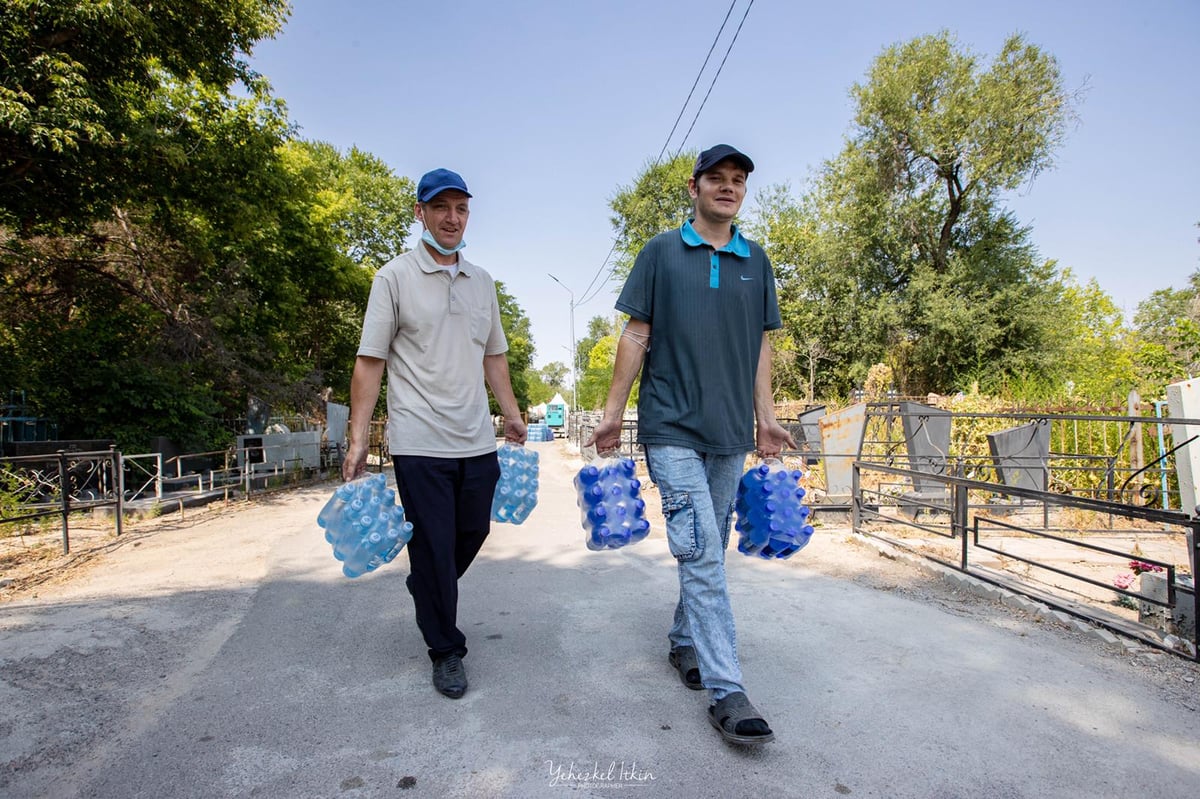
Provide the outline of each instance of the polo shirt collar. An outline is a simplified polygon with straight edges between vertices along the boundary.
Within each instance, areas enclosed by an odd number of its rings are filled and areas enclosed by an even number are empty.
[[[432,274],[447,270],[447,266],[437,263],[423,242],[419,241],[414,249],[420,268],[425,272]],[[476,267],[464,258],[459,250],[458,257],[458,274],[468,277],[474,277],[476,273]]]
[[[732,225],[733,235],[728,244],[716,252],[727,252],[742,258],[748,258],[751,254],[747,240],[742,236],[737,226]],[[697,233],[692,225],[692,220],[688,219],[681,228],[681,237],[685,244],[692,247],[708,246],[707,242]]]

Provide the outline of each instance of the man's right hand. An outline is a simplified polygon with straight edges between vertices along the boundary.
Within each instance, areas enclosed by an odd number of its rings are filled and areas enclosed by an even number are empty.
[[[585,442],[584,447],[596,446],[597,454],[603,457],[617,451],[620,447],[622,422],[620,418],[612,419],[605,417],[595,428],[591,437]]]
[[[342,477],[345,483],[366,475],[367,447],[363,444],[351,443],[348,449],[346,455],[342,462],[341,469]]]

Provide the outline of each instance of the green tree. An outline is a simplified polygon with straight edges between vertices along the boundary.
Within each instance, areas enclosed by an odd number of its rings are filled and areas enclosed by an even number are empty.
[[[613,319],[600,316],[595,316],[589,319],[587,333],[576,342],[576,375],[581,379],[588,369],[592,350],[601,339],[617,331]]]
[[[134,430],[172,436],[181,442],[208,435],[213,420],[244,410],[247,384],[267,384],[290,390],[295,384],[286,346],[307,306],[294,275],[321,282],[309,258],[287,259],[296,250],[280,241],[280,231],[297,229],[287,219],[291,186],[275,155],[289,128],[277,105],[257,97],[236,99],[211,86],[166,81],[144,103],[161,118],[176,119],[172,140],[145,153],[162,166],[155,178],[109,210],[112,215],[72,234],[68,225],[57,235],[7,236],[0,251],[0,271],[7,289],[0,305],[11,330],[4,340],[5,380],[26,389],[39,410],[58,419],[63,436],[93,438],[116,435],[123,443]],[[63,381],[75,365],[80,379]]]
[[[580,377],[578,393],[578,408],[583,409],[599,410],[604,408],[612,378],[617,342],[617,335],[609,333],[598,340],[588,351],[588,367]],[[632,396],[629,402],[633,403],[637,400]]]
[[[1134,318],[1134,324],[1139,333],[1147,338],[1161,341],[1167,338],[1171,329],[1179,319],[1200,319],[1200,269],[1189,275],[1187,287],[1180,289],[1167,288],[1154,291],[1147,299],[1138,304]]]
[[[951,36],[945,32],[890,47],[873,63],[866,82],[851,88],[858,107],[853,145],[868,157],[877,174],[877,181],[897,207],[896,222],[913,226],[906,242],[918,249],[921,260],[940,273],[945,272],[958,245],[958,227],[975,199],[994,202],[1000,191],[1016,189],[1053,164],[1053,154],[1064,138],[1072,108],[1055,59],[1016,35],[1007,39],[990,68],[982,69],[976,56],[958,47]]]
[[[888,48],[872,65],[866,82],[852,88],[858,106],[854,130],[841,155],[826,164],[802,202],[793,201],[779,188],[762,193],[756,229],[776,267],[787,329],[820,392],[839,394],[861,385],[872,363],[890,365],[902,392],[948,391],[973,378],[1001,379],[1011,374],[1053,375],[1063,343],[1053,324],[1064,286],[1053,262],[1039,261],[1026,229],[1002,205],[1003,194],[1048,168],[1072,110],[1054,58],[1015,36],[1006,41],[995,61],[986,68],[944,33]]]
[[[113,203],[123,204],[159,163],[152,156],[173,134],[177,120],[148,114],[147,103],[166,78],[221,88],[239,80],[256,92],[266,89],[244,59],[256,42],[279,31],[288,11],[287,0],[162,0],[153,4],[128,0],[8,0],[0,6],[0,223],[27,232],[68,227],[78,230],[97,219],[108,218]]]
[[[1069,282],[1057,321],[1068,344],[1065,355],[1063,376],[1073,386],[1072,393],[1090,400],[1120,404],[1140,381],[1135,360],[1137,349],[1133,332],[1125,323],[1124,313],[1107,293],[1102,290],[1094,278],[1082,286]]]
[[[609,205],[614,215],[609,219],[617,237],[613,269],[613,274],[621,279],[628,275],[638,254],[646,243],[657,234],[683,224],[691,214],[692,202],[687,187],[697,155],[695,151],[682,153],[665,162],[648,162],[632,185],[619,188]]]
[[[1170,288],[1155,291],[1139,305],[1134,318],[1134,324],[1139,340],[1137,361],[1143,376],[1142,390],[1149,395],[1159,396],[1166,384],[1189,378],[1200,372],[1200,269],[1190,274],[1187,287],[1178,290]]]
[[[249,374],[276,375],[269,359],[282,353],[304,299],[292,280],[266,277],[296,250],[281,245],[279,207],[292,189],[274,153],[291,131],[281,107],[242,59],[256,41],[277,31],[287,10],[283,0],[155,3],[18,0],[0,5],[0,278],[5,288],[0,303],[0,357],[5,385],[25,388],[36,410],[59,420],[62,436],[115,437],[125,446],[154,434],[168,434],[189,447],[211,440]],[[292,385],[288,361],[278,385]],[[237,99],[227,90],[235,80],[243,83]]]
[[[404,252],[407,234],[414,222],[415,186],[408,177],[397,176],[380,158],[353,147],[344,154],[328,143],[293,140],[284,145],[284,158],[289,170],[312,186],[314,197],[311,211],[315,225],[328,227],[335,233],[338,248],[356,264],[375,270]]]
[[[511,384],[519,407],[526,410],[530,404],[528,376],[533,360],[535,350],[532,339],[530,321],[516,301],[507,291],[502,281],[496,281],[496,289],[499,302],[502,324],[509,346],[506,355],[509,367]],[[494,397],[488,396],[493,415],[500,414],[500,409]]]
[[[566,387],[566,379],[569,373],[568,367],[560,361],[555,361],[544,365],[540,371],[540,375],[545,384],[554,391],[563,391]]]
[[[796,202],[782,185],[759,192],[756,218],[750,227],[752,236],[764,243],[775,272],[785,333],[794,344],[794,368],[779,370],[777,388],[790,396],[847,395],[852,388],[863,385],[869,366],[883,358],[883,337],[874,316],[879,299],[859,267],[867,261],[850,235],[859,206],[852,204],[838,190],[846,186],[832,179],[823,179],[818,188]]]
[[[526,383],[528,387],[528,399],[529,405],[537,405],[547,402],[553,398],[556,393],[562,393],[565,398],[569,396],[565,378],[569,373],[569,368],[561,362],[554,361],[538,369],[530,367],[526,372]]]
[[[255,79],[241,92],[195,76],[220,74],[203,65],[172,71],[150,63],[147,80],[125,99],[124,116],[145,123],[121,145],[134,154],[108,153],[106,164],[123,169],[120,181],[106,185],[95,201],[72,206],[54,201],[64,176],[29,167],[29,185],[46,187],[47,204],[14,204],[3,194],[0,227],[0,388],[22,387],[38,412],[56,419],[64,437],[116,437],[123,446],[144,446],[149,435],[167,435],[192,450],[221,445],[223,419],[242,415],[251,394],[280,409],[305,410],[315,405],[324,385],[345,396],[373,266],[401,250],[411,219],[412,182],[395,176],[377,159],[355,150],[344,156],[326,145],[296,142],[283,106]],[[109,4],[93,20],[103,27]],[[24,55],[3,53],[11,64]]]
[[[552,399],[556,390],[547,384],[544,379],[543,373],[539,370],[532,368],[526,371],[525,381],[527,386],[529,407],[547,402]]]

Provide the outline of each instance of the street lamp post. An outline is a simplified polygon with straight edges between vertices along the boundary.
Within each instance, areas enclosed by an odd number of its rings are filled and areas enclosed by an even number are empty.
[[[573,292],[557,278],[553,275],[548,273],[548,276],[566,290],[568,291],[570,298],[570,304],[571,356],[572,396],[572,412],[577,411],[577,384],[576,365],[577,361],[576,352],[576,346],[574,322],[574,308],[575,304]]]

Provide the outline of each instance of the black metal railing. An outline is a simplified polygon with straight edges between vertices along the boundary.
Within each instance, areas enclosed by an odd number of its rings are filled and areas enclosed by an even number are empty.
[[[56,516],[60,518],[63,555],[70,553],[70,521],[72,513],[104,507],[115,507],[115,534],[121,535],[124,509],[124,486],[120,452],[113,448],[106,451],[76,452],[59,451],[53,454],[0,457],[0,488],[7,500],[0,505],[0,525],[30,521]]]
[[[61,517],[63,554],[69,554],[72,514],[103,508],[113,508],[115,531],[120,536],[125,513],[140,506],[159,509],[222,498],[244,497],[327,475],[328,470],[339,466],[340,459],[319,458],[319,465],[308,465],[305,458],[285,457],[279,450],[291,447],[261,445],[167,457],[160,453],[146,453],[126,456],[114,447],[108,450],[0,457],[0,531],[12,525],[53,517]],[[386,463],[386,443],[374,442],[380,470]]]
[[[1178,653],[1158,628],[1142,622],[1142,611],[1134,621],[1113,610],[1112,596],[1117,596],[1116,607],[1137,605],[1161,608],[1190,621],[1190,657],[1200,660],[1200,645],[1195,622],[1200,613],[1200,596],[1195,587],[1195,571],[1200,549],[1200,519],[1190,515],[1076,495],[1007,486],[966,478],[960,474],[934,474],[858,460],[853,465],[852,529],[909,550],[933,561],[1000,586],[1161,649]],[[1161,574],[1167,586],[1164,598],[1095,576],[1098,570],[1134,566]],[[936,483],[945,490],[939,501],[878,488],[884,484],[904,485],[915,478]],[[1192,584],[1182,581],[1174,555],[1183,549]],[[1033,510],[1032,522],[1005,519]],[[1113,518],[1126,520],[1119,531],[1104,521]],[[1141,552],[1143,545],[1164,553],[1154,557]]]

